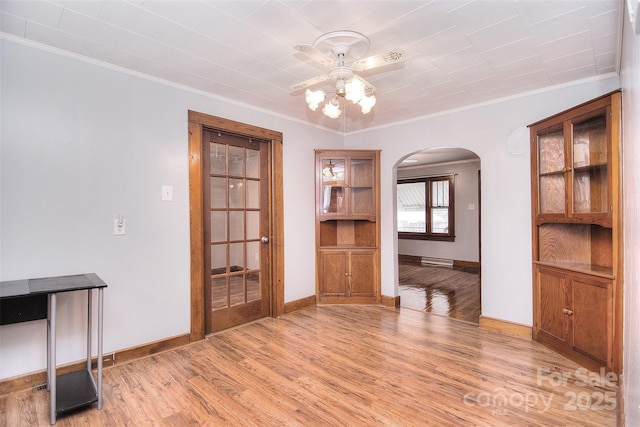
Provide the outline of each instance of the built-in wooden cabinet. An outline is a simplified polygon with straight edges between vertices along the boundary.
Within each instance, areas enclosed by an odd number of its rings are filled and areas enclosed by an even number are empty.
[[[621,227],[622,223],[620,178],[620,92],[614,92],[541,121],[530,125],[531,141],[534,315],[533,338],[551,347],[591,369],[603,367],[620,373],[622,365],[622,252]]]
[[[316,291],[318,303],[380,303],[380,276],[379,169],[379,151],[316,150],[316,272],[317,281]]]
[[[612,280],[590,275],[580,274],[561,269],[539,266],[535,270],[539,299],[539,315],[536,332],[538,341],[549,344],[553,347],[557,344],[569,349],[581,358],[585,356],[587,365],[593,368],[593,361],[599,366],[612,368],[613,354],[613,303]]]

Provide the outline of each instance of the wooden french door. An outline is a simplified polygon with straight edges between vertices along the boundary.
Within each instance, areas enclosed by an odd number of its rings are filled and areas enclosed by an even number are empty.
[[[283,205],[283,136],[280,132],[194,111],[188,111],[189,159],[190,257],[190,300],[191,312],[190,341],[204,340],[206,334],[265,316],[278,316],[285,313],[284,294],[284,228]],[[212,194],[211,177],[220,179],[213,184],[227,183],[226,189],[218,188]],[[256,182],[259,190],[259,208],[255,208],[255,192]],[[240,152],[245,156],[244,165],[240,167],[236,155]],[[255,232],[255,217],[259,211],[259,233]],[[225,157],[223,174],[221,151],[223,145]],[[259,248],[259,262],[255,261],[256,244]],[[225,207],[218,206],[220,196],[225,200]],[[260,164],[259,175],[256,175],[255,161]],[[241,183],[245,189],[240,192],[236,185]],[[262,243],[262,236],[268,237],[268,243]],[[243,226],[241,238],[239,225],[242,221]],[[224,265],[219,261],[218,256],[224,257]],[[215,156],[212,167],[212,148]],[[244,204],[240,208],[238,199]],[[260,244],[255,243],[258,235]]]
[[[205,332],[210,333],[251,321],[269,315],[270,300],[269,245],[269,142],[231,134],[216,130],[204,128],[202,144],[203,174],[204,242]]]

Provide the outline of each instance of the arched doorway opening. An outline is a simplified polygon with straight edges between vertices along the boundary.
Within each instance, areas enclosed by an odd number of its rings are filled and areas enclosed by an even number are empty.
[[[397,162],[396,205],[398,293],[401,307],[419,310],[477,324],[481,313],[480,200],[480,158],[475,152],[460,148],[433,148],[409,154]]]

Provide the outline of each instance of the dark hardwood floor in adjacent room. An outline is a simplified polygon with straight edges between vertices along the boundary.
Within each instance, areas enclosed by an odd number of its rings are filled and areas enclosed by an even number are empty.
[[[429,313],[440,315],[477,324],[481,313],[480,302],[480,281],[477,269],[464,267],[457,267],[424,266],[417,262],[399,259],[399,287],[400,303],[402,307],[425,311]]]
[[[56,426],[185,426],[189,425],[232,426],[449,426],[471,425],[494,426],[614,426],[616,422],[615,396],[619,393],[617,385],[597,386],[580,382],[577,374],[579,366],[535,342],[505,335],[469,324],[412,310],[359,305],[328,305],[310,307],[276,318],[267,318],[209,336],[204,340],[180,348],[104,369],[104,405],[102,410],[88,409],[58,418]],[[29,390],[0,396],[0,426],[48,426],[48,392]],[[584,395],[589,398],[590,407],[585,408]]]

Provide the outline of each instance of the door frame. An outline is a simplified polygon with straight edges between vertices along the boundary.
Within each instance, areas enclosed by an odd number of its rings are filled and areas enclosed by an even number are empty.
[[[268,141],[270,161],[268,173],[271,181],[271,187],[269,193],[269,207],[271,222],[269,230],[271,264],[267,272],[270,276],[271,287],[269,296],[270,304],[269,314],[274,318],[284,313],[284,226],[283,203],[283,166],[282,133],[235,121],[188,110],[189,149],[189,199],[190,221],[190,289],[191,300],[190,319],[190,342],[197,341],[205,338],[204,267],[204,235],[203,202],[204,198],[202,182],[203,177],[202,136],[204,127],[234,134]]]

